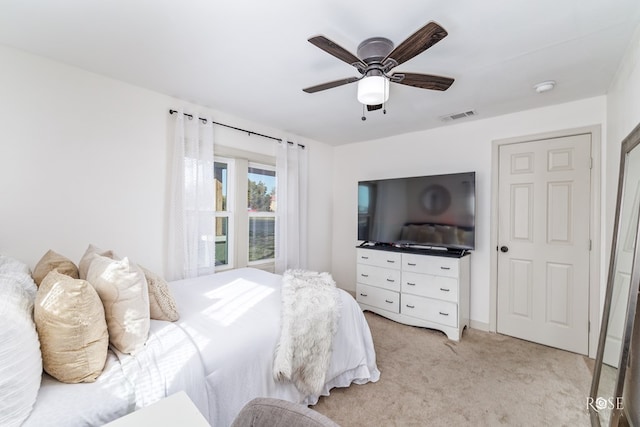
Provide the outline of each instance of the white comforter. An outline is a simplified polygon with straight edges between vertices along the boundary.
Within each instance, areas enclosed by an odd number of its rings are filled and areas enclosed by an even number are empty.
[[[62,384],[45,375],[35,408],[25,426],[67,426],[100,425],[183,389],[214,427],[229,425],[245,403],[255,397],[276,397],[312,405],[317,402],[319,395],[302,395],[292,384],[275,382],[272,372],[274,350],[280,334],[280,296],[281,276],[247,268],[170,283],[182,318],[176,323],[152,321],[150,337],[144,351],[134,356],[110,353],[105,371],[94,384]],[[347,386],[353,382],[361,384],[379,379],[372,339],[366,320],[354,299],[344,291],[340,291],[342,302],[340,322],[334,341],[332,357],[323,394],[328,395],[331,388]]]

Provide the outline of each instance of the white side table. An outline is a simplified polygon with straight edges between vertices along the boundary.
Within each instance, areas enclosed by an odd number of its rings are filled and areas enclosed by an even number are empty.
[[[147,425],[157,427],[174,427],[179,425],[193,427],[210,427],[210,425],[189,398],[183,390],[157,402],[104,425],[108,427],[138,427]]]

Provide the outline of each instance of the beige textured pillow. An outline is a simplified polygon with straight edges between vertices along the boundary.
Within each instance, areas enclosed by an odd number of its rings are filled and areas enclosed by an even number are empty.
[[[140,266],[145,276],[148,286],[150,309],[150,318],[152,319],[169,321],[173,322],[179,319],[179,315],[174,298],[171,293],[167,282],[161,277],[155,273],[150,271],[144,267]]]
[[[87,272],[87,279],[95,288],[104,306],[110,342],[120,352],[133,354],[143,348],[148,336],[150,324],[150,313],[148,287],[143,271],[135,264],[130,262],[126,257],[121,260],[114,260],[96,254]]]
[[[108,348],[108,337],[103,305],[96,291],[87,281],[73,278],[53,270],[43,279],[37,293],[34,308],[34,318],[40,341],[44,370],[59,381],[69,383],[92,382],[96,380],[103,370],[106,361]]]
[[[99,255],[107,257],[107,258],[116,259],[118,258],[112,250],[106,251],[92,244],[90,244],[81,259],[78,265],[79,274],[79,278],[86,280],[88,271],[91,263],[95,257],[95,256]]]
[[[38,287],[46,275],[52,270],[56,269],[61,273],[76,279],[80,278],[79,277],[78,267],[69,259],[51,250],[48,250],[36,265],[33,272],[32,276]]]

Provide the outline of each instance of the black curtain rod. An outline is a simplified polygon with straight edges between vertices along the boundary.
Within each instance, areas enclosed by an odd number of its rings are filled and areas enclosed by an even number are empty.
[[[273,140],[280,142],[284,141],[283,139],[251,131],[233,126],[211,120],[212,123],[221,126],[246,133],[250,136],[254,135]],[[289,144],[293,145],[297,145],[303,149],[305,148],[305,145],[295,143],[291,141],[285,141]],[[199,120],[206,124],[209,120],[205,118],[198,117],[198,121]],[[183,115],[192,119],[195,117],[191,114],[183,113]],[[178,113],[177,110],[170,109],[169,112],[171,114]]]

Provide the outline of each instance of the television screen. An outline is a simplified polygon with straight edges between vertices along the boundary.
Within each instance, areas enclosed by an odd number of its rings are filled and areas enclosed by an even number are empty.
[[[358,240],[384,244],[424,246],[451,249],[463,249],[470,250],[475,248],[475,172],[364,181],[358,182]]]

